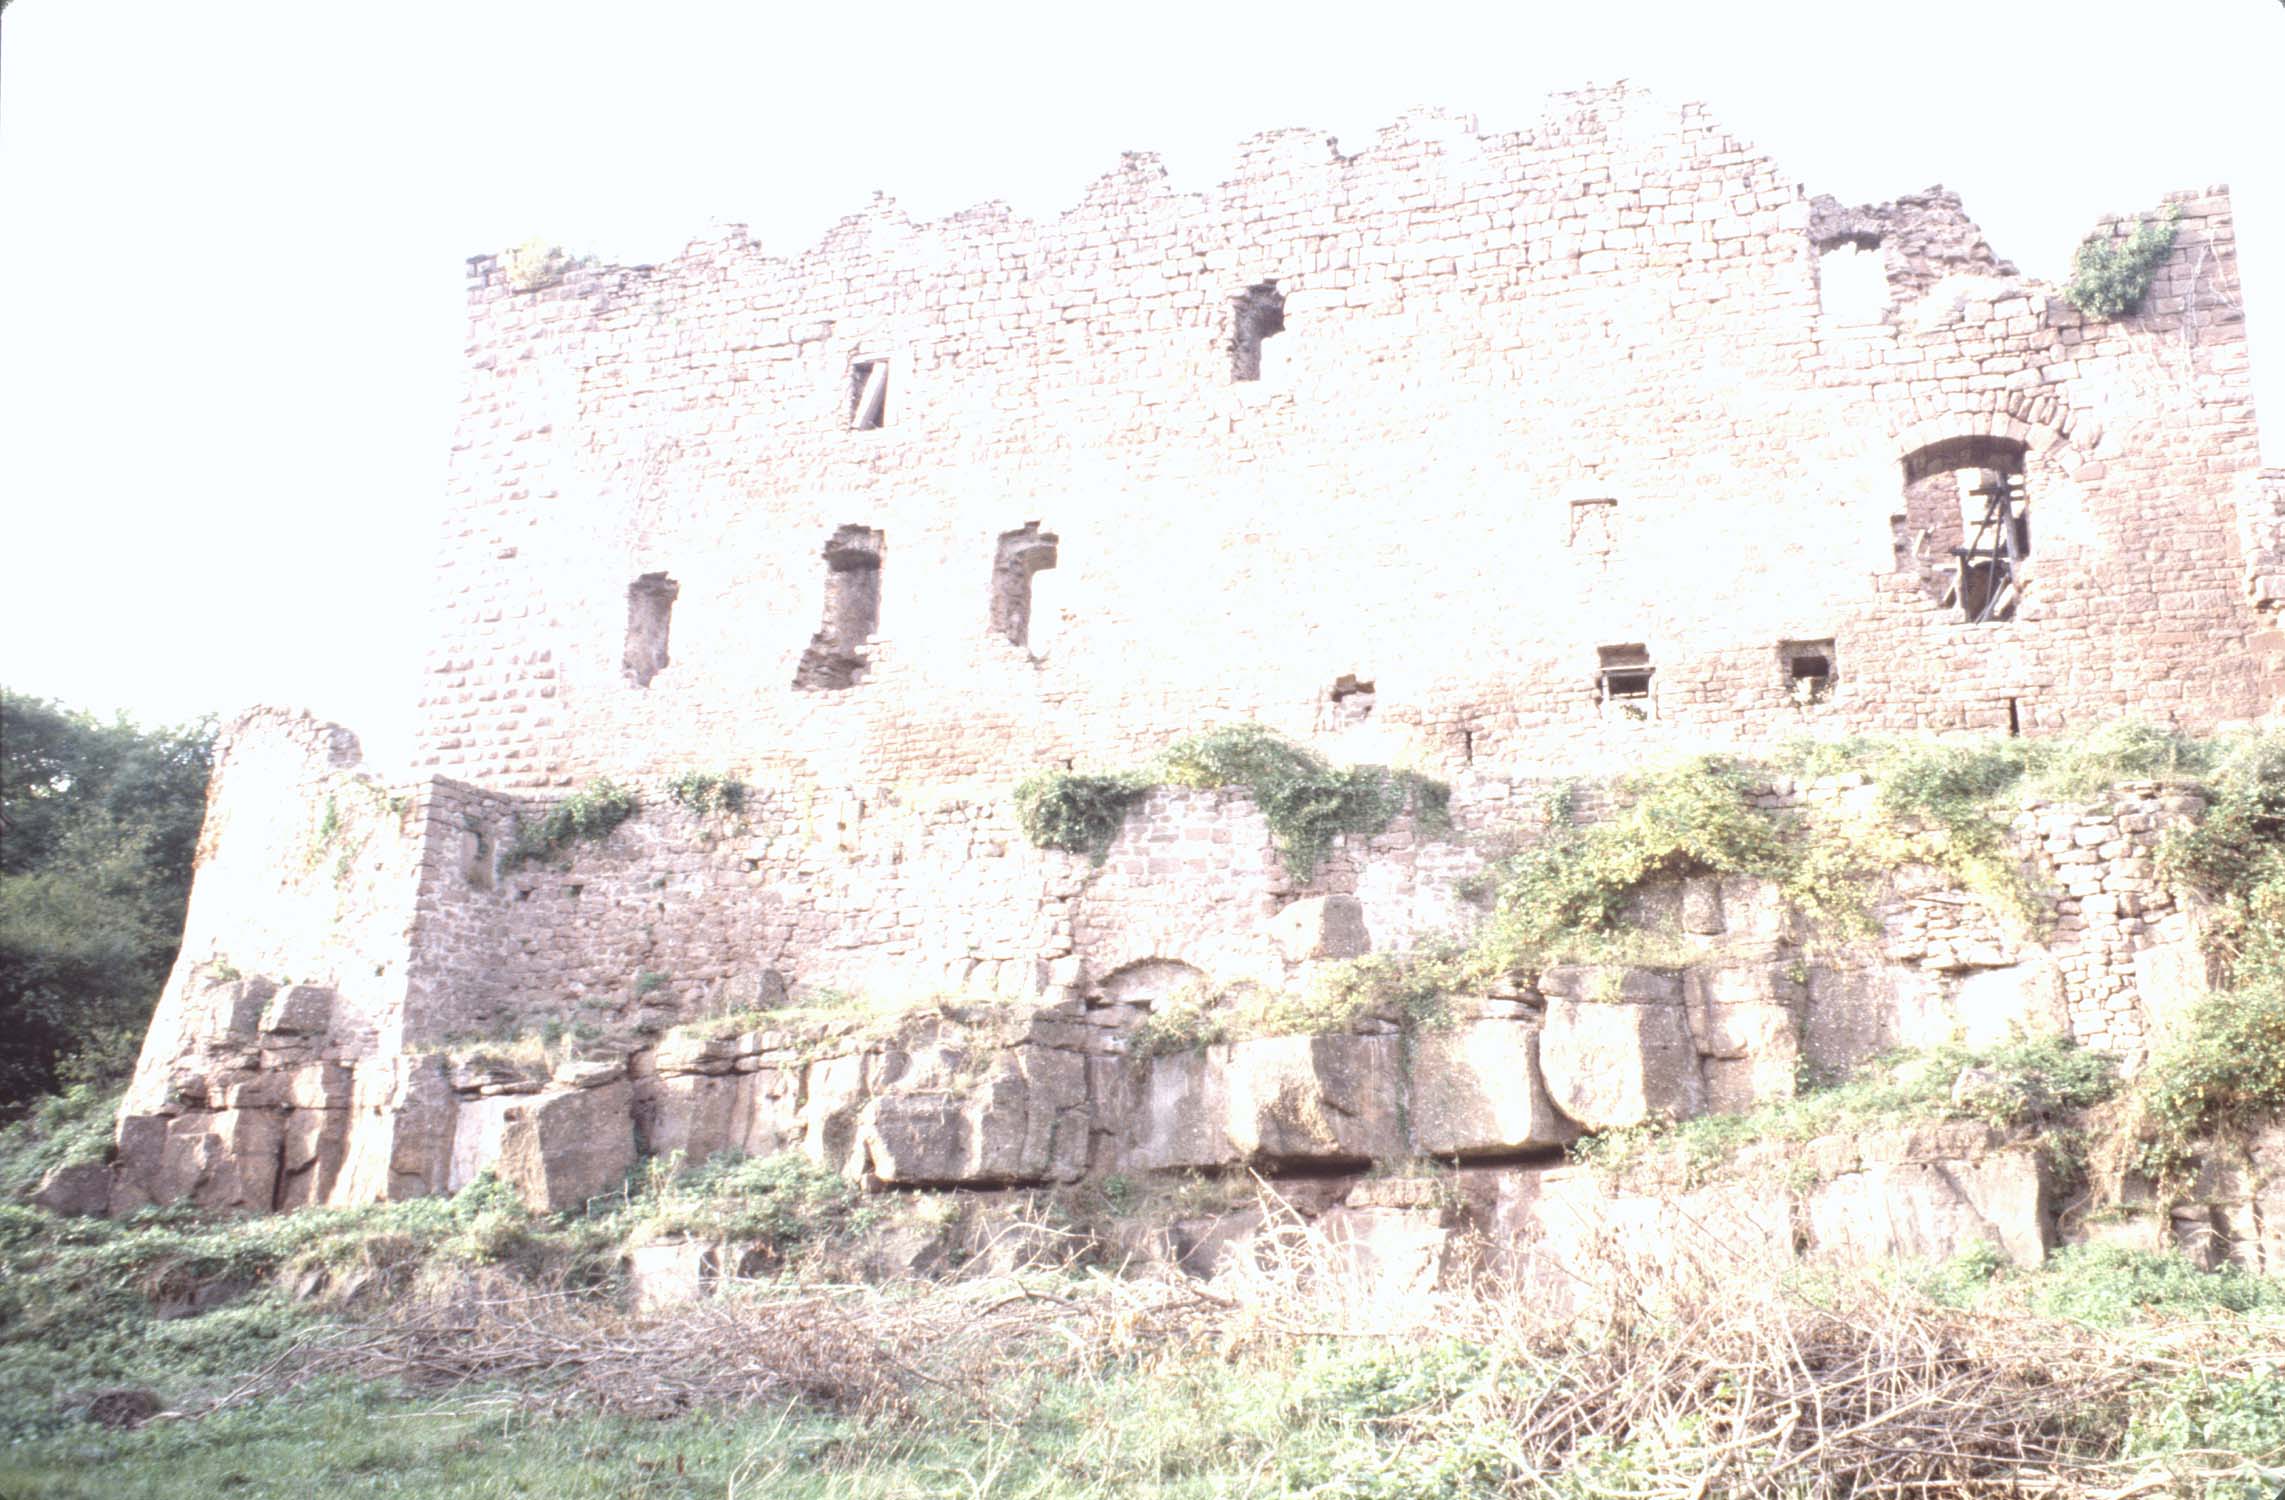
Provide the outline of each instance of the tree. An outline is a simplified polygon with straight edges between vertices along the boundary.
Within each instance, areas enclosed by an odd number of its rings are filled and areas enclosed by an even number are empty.
[[[146,732],[124,717],[108,722],[0,688],[0,1114],[13,1113],[62,1081],[118,1074],[129,1067],[180,940],[212,756],[213,720]]]

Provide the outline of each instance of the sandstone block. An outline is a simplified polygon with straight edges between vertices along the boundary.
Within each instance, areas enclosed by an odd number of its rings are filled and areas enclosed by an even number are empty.
[[[2008,1150],[1982,1156],[1872,1163],[1817,1185],[1805,1204],[1812,1247],[1820,1255],[1858,1260],[1893,1258],[1945,1260],[1979,1244],[1995,1244],[2015,1266],[2035,1267],[2043,1262],[2051,1233],[2049,1210],[2037,1161],[2028,1150]]]
[[[535,1211],[558,1212],[582,1206],[587,1200],[619,1185],[636,1160],[630,1084],[618,1083],[595,1088],[512,1099],[503,1117],[497,1172]]]
[[[1556,1109],[1541,1080],[1538,1062],[1539,1026],[1521,1021],[1487,1020],[1445,1032],[1425,1032],[1415,1037],[1409,1073],[1409,1124],[1413,1151],[1436,1158],[1560,1147],[1578,1138],[1578,1129]]]
[[[204,1209],[264,1212],[274,1209],[284,1123],[279,1110],[193,1111],[171,1117],[142,1116],[123,1119],[119,1140],[121,1169],[111,1203],[115,1212],[147,1205],[187,1204]]]
[[[1705,1112],[1705,1088],[1683,1005],[1610,1003],[1550,998],[1539,1044],[1540,1067],[1549,1095],[1561,1113],[1588,1130],[1622,1129],[1656,1119],[1686,1119]]]
[[[348,1144],[333,1201],[341,1204],[392,1201],[450,1190],[457,1105],[444,1059],[433,1056],[386,1059],[358,1063],[353,1070]]]
[[[1361,903],[1355,896],[1331,895],[1296,900],[1280,910],[1269,926],[1272,938],[1288,963],[1357,957],[1371,951]]]
[[[1358,1163],[1402,1158],[1407,1149],[1402,1102],[1403,1074],[1400,1038],[1327,1035],[1257,1038],[1233,1044],[1226,1049],[1228,1138],[1241,1157],[1273,1164],[1338,1161]]]
[[[269,1000],[262,1013],[259,1028],[262,1033],[284,1037],[322,1037],[330,1028],[337,997],[333,988],[296,983],[286,987]]]
[[[29,1200],[35,1206],[67,1217],[102,1217],[110,1211],[113,1171],[108,1163],[91,1162],[66,1165],[53,1169],[42,1178]]]
[[[865,1111],[858,1145],[872,1173],[885,1182],[907,1185],[1002,1185],[1076,1178],[1085,1168],[1089,1130],[1084,1057],[1076,1053],[1035,1046],[991,1050],[981,1062],[986,1071],[980,1079],[948,1079],[931,1067],[915,1070],[920,1087],[898,1087],[875,1098]]]

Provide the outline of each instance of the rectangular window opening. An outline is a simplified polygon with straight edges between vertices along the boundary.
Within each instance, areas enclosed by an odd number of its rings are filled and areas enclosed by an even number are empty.
[[[1829,699],[1837,682],[1836,657],[1833,640],[1782,641],[1778,648],[1783,687],[1797,704],[1823,703]]]
[[[1646,647],[1640,644],[1599,647],[1598,700],[1607,714],[1636,720],[1652,718],[1654,709],[1654,671]]]
[[[878,430],[886,424],[889,364],[886,359],[853,361],[850,370],[851,405],[851,430]]]
[[[1333,728],[1362,724],[1372,716],[1377,700],[1375,681],[1361,679],[1354,674],[1344,674],[1336,679],[1328,694]]]
[[[680,587],[664,572],[643,574],[629,587],[627,623],[622,665],[624,678],[637,687],[647,687],[658,672],[669,664],[668,643],[672,607]]]

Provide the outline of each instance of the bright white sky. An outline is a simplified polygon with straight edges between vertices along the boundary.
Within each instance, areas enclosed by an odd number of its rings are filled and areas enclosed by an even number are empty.
[[[385,6],[285,0],[15,0],[0,21],[0,682],[20,690],[160,722],[261,701],[308,705],[395,749],[416,688],[420,616],[462,357],[463,258],[539,235],[617,261],[664,259],[712,220],[746,221],[772,250],[797,251],[880,187],[921,217],[1000,197],[1030,216],[1058,213],[1127,149],[1158,150],[1184,189],[1217,181],[1244,135],[1287,124],[1325,128],[1352,151],[1407,106],[1440,103],[1499,131],[1530,123],[1548,91],[1629,77],[1675,102],[1696,97],[1817,191],[1870,202],[1939,182],[1958,190],[2001,254],[2053,278],[2098,214],[2148,208],[2166,188],[2230,182],[2236,190],[2273,463],[2285,462],[2284,7],[2275,0],[1933,0],[1889,7],[1815,3],[1506,3],[1495,6],[1192,4],[957,6],[409,0]]]

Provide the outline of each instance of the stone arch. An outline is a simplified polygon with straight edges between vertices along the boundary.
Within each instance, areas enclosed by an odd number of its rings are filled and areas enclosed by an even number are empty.
[[[1089,1002],[1107,1005],[1130,1005],[1153,1008],[1183,991],[1204,986],[1210,982],[1203,970],[1182,960],[1154,956],[1127,962],[1089,988]]]
[[[2008,440],[2024,446],[2027,469],[2032,465],[2060,470],[2066,476],[2074,475],[2084,461],[2072,433],[2081,413],[2065,406],[2055,392],[2043,386],[1983,393],[1974,407],[1935,410],[1932,405],[1918,405],[1890,413],[1891,450],[1900,463],[1915,452],[1949,440],[1980,438]]]
[[[2042,553],[2099,542],[2081,478],[2090,465],[2084,444],[2100,437],[2096,431],[2075,432],[2084,413],[2065,407],[2050,388],[2037,387],[1985,393],[1973,408],[1938,412],[1906,409],[1891,414],[1889,450],[1895,467],[1890,471],[1909,484],[1915,456],[1952,444],[2003,443],[2021,447],[2021,471],[2035,504]]]

